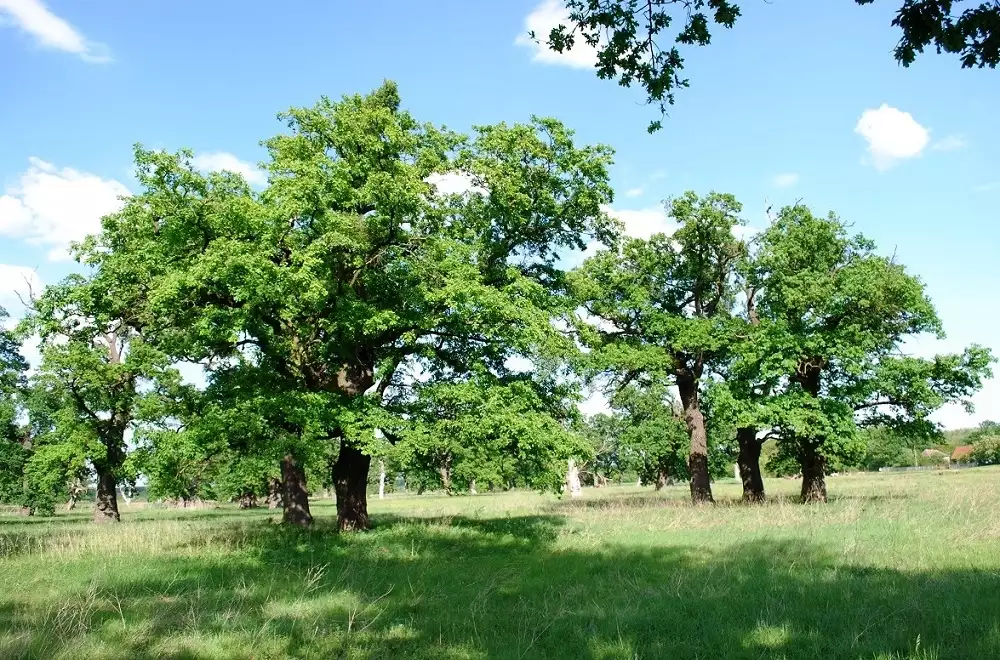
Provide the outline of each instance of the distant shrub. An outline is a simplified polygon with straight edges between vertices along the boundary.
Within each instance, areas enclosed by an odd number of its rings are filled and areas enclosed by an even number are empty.
[[[971,459],[975,462],[981,465],[995,465],[1000,464],[1000,435],[990,435],[981,437],[974,443],[971,455]]]

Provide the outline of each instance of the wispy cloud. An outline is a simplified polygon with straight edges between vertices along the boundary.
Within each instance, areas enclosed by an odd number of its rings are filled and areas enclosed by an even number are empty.
[[[75,54],[85,61],[96,63],[110,62],[112,58],[108,49],[104,44],[89,41],[66,20],[52,13],[42,0],[0,0],[0,25],[13,25],[36,38],[42,46]]]
[[[789,187],[794,185],[798,182],[800,177],[797,173],[782,173],[773,177],[772,182],[775,187]]]
[[[949,135],[935,142],[931,145],[931,149],[937,151],[953,151],[963,149],[968,145],[967,139],[960,135]]]
[[[641,187],[635,187],[629,189],[624,193],[625,197],[632,198],[642,196],[645,190]]]

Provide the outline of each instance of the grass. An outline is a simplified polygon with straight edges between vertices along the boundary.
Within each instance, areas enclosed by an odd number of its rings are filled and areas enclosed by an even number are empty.
[[[761,507],[740,507],[736,483],[716,484],[719,506],[692,508],[682,485],[658,494],[635,488],[588,489],[579,502],[528,493],[451,497],[397,497],[370,503],[376,529],[366,534],[337,535],[332,528],[334,509],[329,501],[313,501],[316,528],[305,532],[276,526],[270,511],[124,509],[122,525],[98,527],[88,524],[89,510],[48,520],[0,516],[0,658],[415,658],[426,659],[870,658],[888,659],[1000,658],[1000,469],[987,468],[938,473],[844,476],[828,480],[834,499],[827,505],[804,506],[793,503],[797,481],[769,481],[770,503]]]

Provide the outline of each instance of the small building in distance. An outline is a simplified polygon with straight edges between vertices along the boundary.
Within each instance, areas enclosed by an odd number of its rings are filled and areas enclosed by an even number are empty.
[[[955,448],[951,456],[952,462],[967,462],[971,459],[971,455],[974,449],[972,445],[963,445]]]

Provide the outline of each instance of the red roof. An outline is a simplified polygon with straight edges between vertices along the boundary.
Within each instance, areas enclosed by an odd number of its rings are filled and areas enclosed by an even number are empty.
[[[962,459],[967,457],[972,454],[974,448],[970,445],[963,445],[955,448],[952,454],[951,458],[953,461]]]

